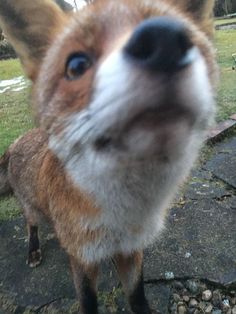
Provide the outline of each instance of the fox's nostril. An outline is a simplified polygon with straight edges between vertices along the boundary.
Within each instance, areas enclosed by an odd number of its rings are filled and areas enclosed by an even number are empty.
[[[168,17],[158,17],[149,19],[141,23],[135,30],[124,49],[125,55],[135,62],[153,71],[176,71],[186,66],[192,62],[189,52],[193,45],[185,26],[181,21]]]
[[[109,148],[107,147],[111,144],[112,140],[111,137],[103,135],[103,136],[97,138],[94,144],[96,149],[99,150],[103,150],[101,149]]]

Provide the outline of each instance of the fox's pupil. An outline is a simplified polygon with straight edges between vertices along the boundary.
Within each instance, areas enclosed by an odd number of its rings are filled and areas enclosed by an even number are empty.
[[[66,78],[70,80],[77,79],[86,72],[86,71],[91,65],[91,61],[89,57],[86,54],[82,53],[75,53],[69,57],[67,62],[66,65],[66,70],[65,72]]]

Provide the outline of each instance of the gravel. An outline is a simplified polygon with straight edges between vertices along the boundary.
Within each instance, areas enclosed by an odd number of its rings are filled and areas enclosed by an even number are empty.
[[[236,291],[231,290],[229,291],[225,288],[219,289],[213,286],[207,285],[199,280],[191,279],[192,280],[180,281],[174,280],[171,286],[172,288],[172,296],[170,300],[169,307],[169,314],[202,314],[204,313],[209,314],[236,314]]]

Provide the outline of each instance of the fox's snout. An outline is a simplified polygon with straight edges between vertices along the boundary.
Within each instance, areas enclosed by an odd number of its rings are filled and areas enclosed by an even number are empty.
[[[192,60],[190,57],[190,51],[193,46],[184,23],[176,19],[171,18],[167,17],[160,17],[148,19],[139,24],[134,31],[131,37],[128,41],[124,49],[124,53],[131,61],[144,68],[153,72],[172,72],[177,71],[190,64]]]
[[[169,91],[171,84],[174,92],[174,87],[178,82],[184,81],[186,74],[180,75],[177,81],[175,76],[184,69],[193,64],[199,56],[197,49],[191,40],[189,31],[184,23],[179,19],[171,18],[167,16],[151,18],[146,19],[137,25],[121,48],[117,50],[118,58],[109,64],[109,69],[116,67],[111,63],[119,63],[119,69],[129,74],[129,81],[123,75],[123,83],[125,86],[120,94],[117,93],[117,99],[123,98],[119,105],[117,100],[113,106],[114,99],[111,99],[110,104],[113,119],[108,119],[98,124],[104,126],[104,131],[99,131],[94,141],[95,147],[99,152],[107,148],[116,147],[119,151],[132,145],[132,151],[136,151],[136,148],[140,140],[147,143],[150,133],[154,134],[157,127],[164,121],[169,121],[173,122],[173,115],[177,122],[180,117],[189,116],[189,120],[194,121],[197,117],[193,117],[195,113],[193,108],[184,108],[183,104],[176,104],[174,100],[169,100]],[[135,145],[126,144],[122,139],[124,135],[127,139],[131,129],[137,128],[138,125],[140,130],[143,127],[150,130],[141,134],[139,130],[139,141],[136,135],[131,139],[133,140],[136,136]],[[155,147],[156,136],[153,136],[154,141],[150,146]],[[116,77],[122,76],[117,68],[116,73]],[[114,106],[120,107],[120,112],[116,112]],[[189,79],[191,80],[193,75],[190,72]],[[127,98],[133,99],[131,104]],[[140,91],[135,91],[136,87]],[[106,94],[104,91],[104,99]],[[101,77],[106,75],[101,74]]]

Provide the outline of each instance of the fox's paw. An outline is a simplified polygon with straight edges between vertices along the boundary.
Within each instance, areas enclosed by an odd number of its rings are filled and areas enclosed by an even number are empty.
[[[33,251],[29,253],[28,258],[26,262],[29,266],[29,267],[33,268],[39,266],[41,263],[42,259],[41,250],[39,249],[34,251]]]

